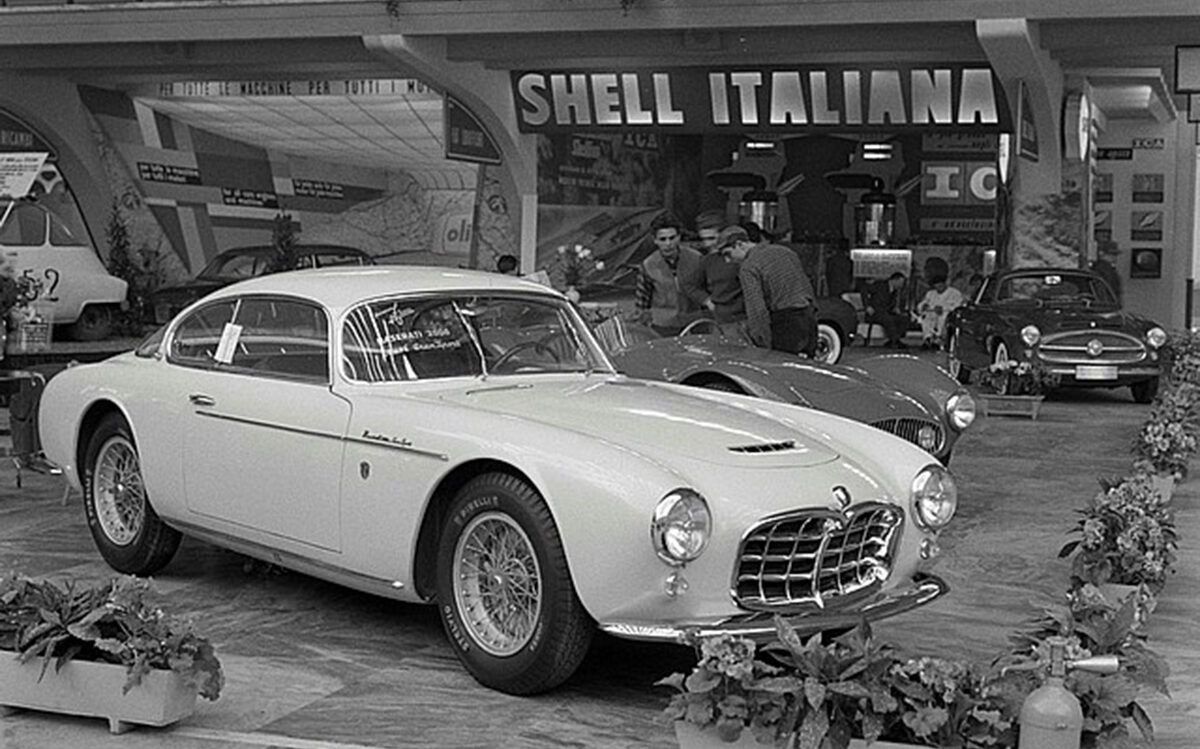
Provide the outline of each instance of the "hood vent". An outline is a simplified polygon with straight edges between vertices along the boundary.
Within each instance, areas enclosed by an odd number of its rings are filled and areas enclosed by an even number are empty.
[[[771,443],[763,443],[751,445],[729,447],[728,450],[735,453],[750,454],[775,453],[797,449],[793,440]]]

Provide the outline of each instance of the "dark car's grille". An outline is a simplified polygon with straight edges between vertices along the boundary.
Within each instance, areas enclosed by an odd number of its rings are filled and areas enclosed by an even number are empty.
[[[1146,349],[1142,342],[1130,335],[1110,330],[1090,329],[1063,333],[1046,337],[1039,347],[1040,357],[1045,363],[1074,365],[1085,364],[1136,364],[1146,359]],[[1094,356],[1088,353],[1088,343],[1097,340],[1102,348],[1101,354]]]
[[[845,514],[823,509],[802,511],[766,521],[751,531],[742,542],[735,573],[734,594],[739,605],[752,610],[774,610],[803,604],[836,605],[836,599],[881,584],[891,573],[893,545],[903,520],[903,513],[895,507],[878,503],[866,503],[848,509]]]
[[[905,417],[883,419],[871,423],[871,426],[895,435],[935,454],[941,451],[945,443],[945,432],[941,425],[934,421],[915,418]],[[935,436],[933,448],[927,448],[920,443],[919,435],[922,429],[933,429]]]

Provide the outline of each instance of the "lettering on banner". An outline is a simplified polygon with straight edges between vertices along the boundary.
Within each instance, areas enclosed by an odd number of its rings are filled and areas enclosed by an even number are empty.
[[[279,209],[278,197],[274,192],[221,187],[222,201],[226,205]]]
[[[138,178],[143,181],[161,182],[173,184],[196,185],[202,184],[200,173],[198,167],[188,167],[137,161]]]
[[[292,178],[293,193],[299,197],[310,197],[339,200],[343,200],[345,196],[345,190],[344,185],[336,183],[323,181]]]
[[[997,164],[990,162],[957,162],[923,161],[922,166],[922,184],[921,203],[928,205],[976,205],[994,203],[998,186]]]

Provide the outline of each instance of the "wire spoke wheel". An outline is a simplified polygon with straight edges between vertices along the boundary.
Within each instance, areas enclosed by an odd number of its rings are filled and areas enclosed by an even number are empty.
[[[497,657],[513,656],[523,649],[535,632],[543,604],[541,572],[531,540],[520,526],[506,513],[490,512],[475,517],[460,535],[453,555],[453,586],[455,598],[470,637],[486,652]]]
[[[132,444],[121,436],[115,436],[103,444],[96,459],[93,476],[94,504],[99,524],[105,535],[115,546],[127,546],[135,540],[144,525],[147,502],[137,454]]]

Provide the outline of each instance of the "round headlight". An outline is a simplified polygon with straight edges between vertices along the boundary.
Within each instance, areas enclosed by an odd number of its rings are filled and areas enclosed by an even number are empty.
[[[1160,327],[1152,327],[1146,334],[1146,339],[1148,344],[1155,349],[1160,348],[1167,342],[1167,334]]]
[[[1037,344],[1040,340],[1041,334],[1039,328],[1034,325],[1026,325],[1021,331],[1021,338],[1025,345],[1031,347]]]
[[[954,515],[957,504],[957,489],[951,474],[940,465],[929,465],[922,469],[913,480],[911,491],[911,503],[917,523],[920,527],[931,530],[937,530],[946,525]]]
[[[919,429],[917,437],[919,446],[928,452],[934,452],[938,446],[938,431],[933,425],[925,425]]]
[[[680,565],[698,558],[705,548],[711,533],[711,517],[706,501],[697,493],[689,489],[676,489],[665,496],[659,501],[655,509],[651,526],[651,536],[655,550],[659,557],[669,564]]]
[[[977,414],[977,407],[973,397],[968,392],[960,392],[950,396],[946,404],[947,416],[952,426],[959,431],[966,430],[974,421]]]

